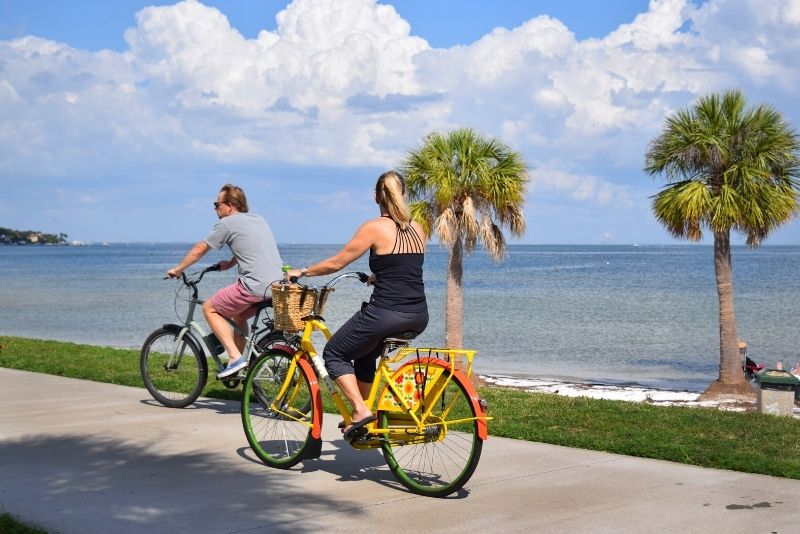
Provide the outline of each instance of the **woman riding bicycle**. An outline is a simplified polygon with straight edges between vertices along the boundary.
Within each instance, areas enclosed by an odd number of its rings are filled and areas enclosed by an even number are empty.
[[[347,440],[352,433],[376,419],[363,400],[368,396],[376,369],[376,360],[380,355],[383,339],[404,332],[422,333],[428,324],[428,314],[423,281],[423,267],[426,237],[421,225],[410,220],[410,212],[404,199],[405,183],[398,172],[390,171],[380,175],[375,187],[375,200],[380,210],[380,216],[363,223],[349,242],[335,255],[301,269],[290,270],[285,277],[318,276],[338,272],[369,250],[370,282],[374,287],[370,300],[344,324],[328,342],[323,353],[326,368],[352,406],[352,424],[342,430]]]

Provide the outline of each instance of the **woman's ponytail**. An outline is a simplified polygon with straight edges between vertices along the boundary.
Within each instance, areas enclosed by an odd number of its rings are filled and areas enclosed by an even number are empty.
[[[410,211],[404,199],[405,189],[404,181],[401,175],[394,171],[389,171],[382,174],[378,179],[375,190],[378,203],[382,206],[389,216],[401,229],[405,229],[410,224]]]

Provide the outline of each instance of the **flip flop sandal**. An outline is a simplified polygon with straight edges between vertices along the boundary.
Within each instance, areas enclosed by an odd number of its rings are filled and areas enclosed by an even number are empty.
[[[352,423],[351,427],[345,432],[344,431],[343,437],[346,441],[350,441],[366,434],[367,432],[366,426],[377,419],[376,415],[372,415],[358,421]]]

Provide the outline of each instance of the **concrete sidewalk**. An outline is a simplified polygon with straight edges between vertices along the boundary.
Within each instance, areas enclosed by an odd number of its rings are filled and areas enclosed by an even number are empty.
[[[193,407],[179,411],[155,404],[146,390],[0,368],[0,509],[56,533],[247,533],[376,530],[395,533],[412,529],[427,532],[663,532],[787,533],[800,531],[800,481],[695,467],[659,461],[490,437],[475,474],[461,493],[442,500],[415,496],[396,483],[378,451],[355,452],[339,436],[336,417],[325,417],[323,456],[286,472],[265,467],[252,453],[243,434],[237,402],[202,399]]]

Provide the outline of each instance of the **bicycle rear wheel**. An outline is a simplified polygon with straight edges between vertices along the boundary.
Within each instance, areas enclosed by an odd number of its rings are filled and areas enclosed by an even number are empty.
[[[308,378],[299,366],[295,366],[293,372],[289,375],[291,357],[286,352],[267,350],[248,371],[245,381],[241,411],[243,427],[248,441],[256,455],[269,466],[277,468],[288,469],[301,461],[311,440],[313,413],[313,406],[311,388]],[[277,396],[285,381],[287,385],[286,390],[279,399]]]
[[[460,490],[473,474],[481,455],[483,440],[479,435],[477,417],[484,415],[477,413],[469,398],[474,386],[462,382],[460,376],[452,376],[449,370],[443,369],[433,384],[429,385],[427,397],[434,406],[429,416],[423,421],[424,429],[421,433],[409,414],[387,410],[381,411],[379,415],[379,428],[390,429],[387,440],[382,446],[384,456],[392,472],[401,483],[414,493],[427,496],[443,497]],[[424,410],[420,400],[417,411],[420,417]],[[435,393],[438,384],[439,394]]]
[[[200,395],[206,383],[208,373],[205,355],[192,338],[186,335],[179,339],[180,327],[170,328],[166,327],[154,331],[144,342],[140,355],[140,372],[146,388],[155,399],[166,407],[183,408],[193,403]]]

